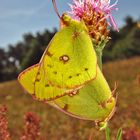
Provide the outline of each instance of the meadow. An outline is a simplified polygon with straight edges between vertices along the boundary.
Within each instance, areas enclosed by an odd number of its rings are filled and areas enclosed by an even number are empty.
[[[24,127],[24,115],[28,112],[32,112],[36,114],[40,119],[40,128],[41,136],[43,140],[87,140],[91,131],[93,131],[93,140],[105,140],[105,135],[104,131],[97,131],[95,127],[93,122],[89,121],[85,121],[70,117],[66,115],[52,107],[46,104],[32,99],[32,97],[25,92],[20,86],[16,79],[13,81],[5,82],[0,84],[0,104],[6,105],[8,110],[7,114],[9,131],[11,135],[11,140],[19,140],[22,135]],[[135,57],[133,58],[124,60],[120,60],[106,63],[103,67],[103,72],[108,82],[111,87],[112,91],[116,80],[118,82],[118,86],[117,90],[118,94],[117,105],[117,109],[115,114],[108,124],[111,130],[111,140],[115,140],[115,138],[117,131],[120,127],[122,128],[124,133],[132,129],[136,131],[135,133],[140,134],[140,57]],[[135,140],[133,139],[122,139],[125,140]],[[136,139],[136,140],[140,140],[140,137]]]

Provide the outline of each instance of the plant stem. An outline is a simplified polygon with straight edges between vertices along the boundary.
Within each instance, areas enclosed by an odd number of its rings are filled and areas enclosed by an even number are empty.
[[[96,52],[97,56],[97,62],[101,71],[102,71],[102,51],[98,51]]]
[[[94,41],[93,44],[93,45],[96,52],[97,58],[97,62],[101,71],[102,71],[102,58],[103,50],[107,42],[105,39],[104,41],[100,42],[100,44],[99,45],[95,45]]]

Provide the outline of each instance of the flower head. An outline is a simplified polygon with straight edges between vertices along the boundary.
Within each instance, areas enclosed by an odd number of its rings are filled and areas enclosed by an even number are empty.
[[[114,19],[111,12],[113,11],[111,10],[117,10],[116,6],[118,1],[117,1],[112,5],[110,5],[110,0],[73,0],[73,4],[70,4],[71,10],[70,14],[75,18],[78,20],[83,20],[88,28],[90,33],[91,33],[92,38],[95,38],[97,41],[97,43],[99,39],[100,41],[102,36],[103,37],[107,38],[109,32],[107,27],[109,26],[113,26],[115,30],[119,31],[118,30],[118,28]]]
[[[39,138],[40,134],[40,120],[34,113],[30,112],[28,112],[25,116],[25,122],[24,131],[22,137],[21,136],[20,140],[34,140]]]
[[[7,109],[5,105],[1,106],[0,107],[0,140],[9,140],[10,139],[10,135],[8,131],[8,121],[6,116],[7,110]]]
[[[72,11],[70,12],[75,18],[80,19],[86,14],[86,15],[91,16],[92,13],[95,12],[98,14],[99,13],[101,13],[105,16],[98,20],[103,20],[104,18],[108,20],[108,23],[111,27],[111,24],[114,28],[114,29],[118,30],[116,23],[112,15],[111,11],[113,10],[117,10],[119,8],[116,8],[117,4],[118,1],[117,1],[112,5],[110,5],[110,0],[73,0],[73,4],[72,5],[70,4],[71,9]]]

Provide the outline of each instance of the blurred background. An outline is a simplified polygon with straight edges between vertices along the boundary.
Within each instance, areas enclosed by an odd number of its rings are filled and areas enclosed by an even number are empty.
[[[42,55],[48,44],[54,35],[59,29],[59,20],[53,8],[51,0],[44,0],[40,1],[36,0],[23,0],[25,1],[17,0],[0,0],[0,73],[0,104],[4,104],[8,107],[9,130],[14,140],[18,139],[24,130],[23,121],[23,117],[26,112],[31,111],[35,112],[41,119],[40,120],[41,132],[45,139],[49,138],[53,140],[86,140],[90,132],[90,130],[93,126],[92,122],[81,121],[73,118],[72,119],[60,112],[37,101],[32,100],[32,98],[22,90],[16,80],[19,72],[32,65],[38,63]],[[104,65],[104,73],[112,89],[115,81],[119,82],[118,90],[119,94],[118,99],[118,108],[116,113],[110,123],[110,127],[113,128],[112,137],[113,140],[117,130],[120,126],[124,128],[124,140],[135,140],[130,136],[135,134],[136,140],[140,140],[140,111],[139,107],[140,103],[140,7],[140,0],[119,0],[118,5],[119,10],[112,13],[113,14],[120,30],[119,33],[111,29],[110,35],[112,39],[108,43],[104,51],[103,57]],[[65,11],[71,11],[67,3],[71,3],[71,0],[64,0],[56,1],[61,15]],[[104,134],[95,130],[95,140],[104,140]],[[112,0],[111,3],[116,2]]]

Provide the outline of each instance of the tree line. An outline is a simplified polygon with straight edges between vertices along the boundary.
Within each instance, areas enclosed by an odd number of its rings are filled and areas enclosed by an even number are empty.
[[[43,33],[37,32],[36,35],[29,33],[23,35],[23,41],[19,42],[18,43],[14,45],[10,44],[7,48],[8,49],[0,48],[0,82],[15,79],[20,71],[34,64],[38,63],[46,47],[54,35],[57,31],[55,28],[53,31],[45,30]],[[138,55],[140,55],[140,25],[139,21],[134,21],[132,17],[128,16],[125,20],[125,24],[120,30],[120,32],[118,32],[111,30],[110,34],[111,38],[104,51],[103,58],[104,62],[111,61],[118,59],[122,59],[132,57]]]

